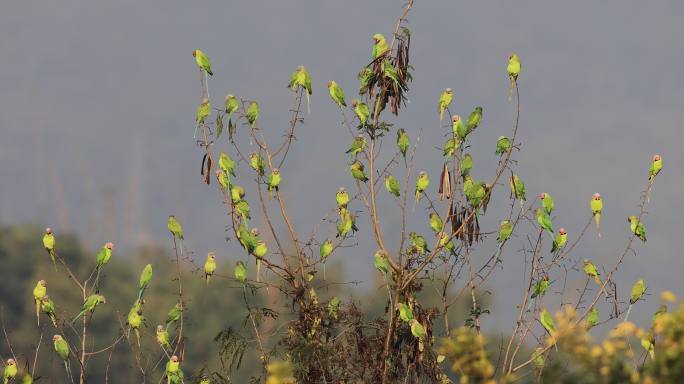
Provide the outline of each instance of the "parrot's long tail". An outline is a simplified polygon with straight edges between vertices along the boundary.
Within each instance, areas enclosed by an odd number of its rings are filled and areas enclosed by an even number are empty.
[[[633,304],[630,304],[626,313],[625,318],[623,321],[623,322],[627,322],[632,308]]]
[[[141,299],[144,291],[145,289],[145,287],[141,287],[139,290],[138,295],[138,301],[139,303]]]
[[[54,267],[55,271],[57,271],[56,261],[54,252],[51,249],[49,252],[50,257]]]
[[[207,94],[207,98],[210,98],[210,95],[208,85],[208,74],[205,70],[204,72],[204,76],[205,88]]]
[[[323,278],[325,282],[326,280],[326,264],[327,263],[323,262]]]
[[[310,113],[310,96],[308,92],[304,92],[306,93],[307,103],[307,111],[309,115]]]
[[[420,192],[418,191],[416,191],[414,204],[413,208],[413,212],[415,212],[415,209],[417,204],[420,199]]]
[[[196,138],[198,132],[199,126],[199,124],[200,126],[199,121],[197,121],[194,132],[193,137],[193,139],[197,139]]]
[[[82,311],[73,319],[71,323],[74,323],[77,319],[83,315],[84,315],[85,311],[84,309],[83,311]]]
[[[134,330],[136,335],[138,348],[140,348],[140,336],[139,331],[136,327]]]
[[[259,282],[260,282],[260,278],[261,260],[258,258],[257,257],[256,264],[257,273],[256,276],[256,281]]]
[[[600,226],[600,222],[601,214],[602,213],[598,212],[594,214],[595,219],[596,229],[598,238],[601,238]]]
[[[40,326],[40,302],[39,300],[35,300],[36,305],[36,309],[37,325]]]
[[[98,266],[96,274],[96,278],[95,278],[93,286],[95,290],[95,292],[99,292],[99,282],[100,270],[101,270]]]
[[[526,313],[530,311],[531,310],[533,306],[536,301],[536,297],[532,299],[531,299],[525,311]]]
[[[73,377],[71,372],[70,365],[68,360],[64,360],[65,369],[68,377],[73,383]]]
[[[508,100],[509,102],[512,100],[513,88],[514,90],[516,80],[511,76],[510,79],[510,84],[508,96]]]
[[[498,244],[496,253],[495,254],[494,263],[495,265],[498,261],[501,254],[503,245],[505,242],[503,241]]]
[[[655,177],[650,177],[649,180],[649,186],[646,193],[646,202],[649,203],[650,203],[650,196],[653,188]]]
[[[56,317],[52,312],[49,316],[51,320],[54,327],[57,328],[58,328],[57,319]]]

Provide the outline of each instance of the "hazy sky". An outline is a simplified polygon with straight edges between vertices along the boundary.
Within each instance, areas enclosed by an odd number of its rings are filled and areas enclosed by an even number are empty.
[[[194,112],[199,100],[198,76],[191,52],[199,47],[212,57],[215,76],[209,80],[213,101],[218,105],[227,92],[260,100],[263,126],[274,141],[286,126],[292,95],[285,87],[292,69],[303,63],[311,71],[315,87],[311,107],[283,174],[283,193],[301,233],[306,234],[334,203],[334,194],[339,185],[353,186],[346,172],[344,148],[349,140],[337,111],[327,96],[326,82],[333,78],[351,95],[357,84],[356,73],[368,61],[374,32],[390,34],[403,3],[399,1],[141,1],[89,2],[78,0],[51,2],[30,0],[4,3],[0,15],[0,176],[0,221],[5,224],[29,222],[78,231],[92,247],[111,239],[119,246],[166,239],[166,216],[174,212],[184,221],[189,247],[202,256],[209,248],[232,260],[241,254],[222,240],[225,223],[216,189],[202,185],[199,174],[201,153],[192,140]],[[652,293],[667,288],[684,295],[679,225],[684,203],[677,193],[684,185],[682,144],[684,36],[684,4],[680,1],[530,1],[470,2],[417,0],[408,22],[413,34],[411,61],[415,69],[409,104],[400,119],[389,119],[414,136],[421,126],[426,130],[418,154],[418,168],[428,170],[436,181],[442,155],[432,147],[441,143],[443,131],[437,129],[436,99],[445,86],[455,89],[454,108],[465,116],[476,105],[484,106],[484,120],[473,141],[476,177],[489,180],[497,162],[492,150],[497,136],[509,133],[514,115],[513,103],[507,103],[506,57],[515,50],[524,64],[520,82],[522,109],[520,136],[523,152],[514,155],[530,196],[546,190],[556,198],[557,222],[575,236],[589,217],[588,202],[592,192],[601,191],[605,204],[603,239],[589,236],[574,257],[595,259],[600,265],[611,266],[627,240],[627,216],[635,211],[652,153],[662,153],[666,167],[656,185],[647,217],[648,244],[636,246],[638,256],[629,255],[618,280],[625,292],[636,278],[643,275]],[[497,303],[509,303],[504,312],[513,313],[511,292],[520,285],[522,255],[510,251],[494,281]],[[363,235],[358,248],[341,253],[349,276],[369,280],[373,244]],[[386,234],[398,228],[395,203],[386,198],[379,206]],[[489,212],[483,224],[492,230],[506,208],[501,204]],[[425,213],[419,210],[415,228],[425,232]],[[649,312],[658,305],[654,295],[646,302]],[[365,215],[360,221],[362,231],[370,230]],[[508,192],[502,187],[493,198],[505,198]],[[490,255],[494,245],[489,241],[482,256]]]

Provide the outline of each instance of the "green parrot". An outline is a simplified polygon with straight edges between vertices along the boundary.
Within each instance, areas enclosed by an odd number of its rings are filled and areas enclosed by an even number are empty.
[[[453,115],[452,118],[452,132],[455,136],[459,138],[460,141],[464,141],[468,134],[467,128],[459,115]]]
[[[10,380],[14,380],[17,374],[18,370],[16,363],[16,362],[13,358],[9,358],[7,361],[5,366],[3,375],[4,379],[4,384],[8,384]]]
[[[365,137],[362,135],[357,135],[353,140],[349,148],[345,153],[351,154],[351,155],[355,156],[359,153],[365,150],[367,142],[366,141]]]
[[[511,195],[512,196],[520,201],[521,207],[523,206],[526,200],[525,184],[523,182],[516,174],[512,174],[510,181]]]
[[[388,192],[393,195],[397,197],[401,196],[400,195],[400,188],[398,180],[392,175],[388,173],[385,177],[385,185]]]
[[[251,101],[250,105],[249,105],[245,115],[251,128],[254,128],[255,123],[257,120],[259,116],[260,112],[258,103],[255,101]]]
[[[268,252],[268,247],[265,241],[261,240],[259,240],[256,245],[253,254],[259,259],[264,257]]]
[[[204,273],[207,286],[208,285],[211,277],[214,273],[216,270],[217,266],[215,258],[215,253],[213,252],[208,252],[204,265]]]
[[[140,347],[140,328],[145,320],[142,314],[142,306],[143,302],[137,300],[133,305],[129,311],[127,318],[127,323],[131,329],[135,332],[138,347]]]
[[[651,359],[655,359],[655,339],[652,335],[641,339],[640,342],[641,346],[648,352]]]
[[[49,317],[53,325],[56,329],[58,327],[56,313],[56,308],[54,303],[47,294],[41,299],[41,311]]]
[[[646,232],[644,224],[639,220],[637,216],[632,215],[628,217],[628,221],[630,224],[630,229],[642,242],[646,242]]]
[[[446,158],[453,156],[455,152],[458,147],[458,143],[457,141],[454,137],[450,137],[445,140],[445,141],[443,145],[443,156]]]
[[[367,123],[370,113],[368,105],[362,102],[358,99],[352,99],[352,106],[356,115],[360,122],[361,126],[363,126]]]
[[[427,336],[427,334],[424,327],[423,326],[419,321],[415,319],[410,319],[409,322],[412,335],[418,339],[422,342],[426,340]]]
[[[143,269],[140,276],[139,281],[138,301],[142,300],[143,293],[148,286],[153,274],[152,264],[147,264]]]
[[[235,266],[234,275],[235,279],[239,281],[244,284],[247,278],[247,270],[246,266],[242,261],[238,261]]]
[[[231,118],[232,114],[237,111],[239,107],[239,103],[237,97],[231,94],[228,94],[225,98],[225,113],[229,116],[227,117]]]
[[[541,279],[536,282],[533,293],[532,292],[531,298],[534,299],[537,297],[543,296],[546,292],[551,284],[551,283],[548,276],[544,275]]]
[[[472,177],[468,175],[464,177],[463,190],[465,196],[467,200],[472,208],[478,208],[479,213],[479,208],[483,201],[486,195],[486,186],[483,182],[477,181],[473,181]]]
[[[465,176],[469,175],[470,172],[473,166],[473,161],[472,157],[470,153],[466,153],[461,160],[460,167],[461,177],[465,177]]]
[[[435,233],[439,233],[442,231],[443,227],[443,222],[439,215],[436,213],[431,213],[429,216],[429,224],[431,228]]]
[[[339,108],[346,107],[345,94],[343,90],[335,81],[331,80],[328,84],[329,93],[332,99],[337,105]]]
[[[264,175],[266,163],[264,159],[259,153],[255,152],[251,152],[249,155],[250,163],[251,168],[255,171],[260,175]]]
[[[235,210],[241,215],[242,219],[246,222],[251,219],[251,215],[250,213],[251,211],[249,203],[245,200],[239,200],[239,201],[235,203]]]
[[[409,322],[410,320],[414,319],[413,309],[412,308],[409,304],[405,304],[400,302],[399,304],[398,302],[400,319],[405,322]]]
[[[374,256],[374,265],[377,270],[381,273],[385,280],[389,269],[389,263],[387,254],[382,250],[377,250]]]
[[[555,331],[555,324],[552,315],[550,314],[546,308],[545,308],[540,312],[539,319],[542,325],[547,331],[547,332],[551,333]]]
[[[165,324],[166,324],[166,328],[168,331],[169,326],[173,323],[178,321],[180,318],[183,311],[183,305],[179,302],[178,302],[171,308],[167,314],[167,318]]]
[[[500,155],[505,153],[509,151],[511,146],[511,142],[509,138],[505,136],[500,136],[497,140],[496,149],[495,153]]]
[[[594,193],[590,202],[590,207],[595,220],[596,228],[599,239],[601,237],[600,228],[600,222],[603,205],[602,199],[600,193]]]
[[[374,44],[372,50],[372,57],[373,61],[387,53],[389,49],[388,45],[385,38],[382,34],[377,33],[373,35]]]
[[[235,163],[231,158],[226,152],[221,152],[219,158],[219,162],[218,164],[220,169],[224,172],[229,174],[234,177],[236,176],[234,168],[235,168]]]
[[[497,249],[495,257],[495,260],[499,258],[503,245],[510,237],[513,231],[513,224],[508,220],[504,220],[500,222],[498,235],[497,238]]]
[[[631,290],[630,299],[630,304],[634,304],[635,303],[642,297],[646,290],[646,287],[643,279],[639,279],[633,286]]]
[[[210,116],[211,112],[211,105],[208,98],[204,97],[201,103],[198,107],[196,111],[196,124],[194,133],[193,138],[196,138],[198,130],[200,125],[204,124],[206,118]]]
[[[472,131],[478,127],[481,121],[483,113],[483,108],[480,106],[476,106],[469,116],[466,125],[468,133],[472,132]]]
[[[549,215],[541,208],[537,208],[536,213],[537,218],[537,222],[542,229],[547,231],[548,232],[553,236],[554,233],[552,220],[551,219]]]
[[[340,220],[337,226],[338,233],[337,237],[345,236],[351,231],[355,232],[359,230],[356,226],[355,219],[351,214],[345,206],[340,209]]]
[[[550,195],[551,194],[545,193],[547,192],[544,192],[540,193],[539,198],[541,201],[542,207],[546,213],[548,215],[552,215],[551,214],[554,209],[555,205],[554,201]]]
[[[406,161],[406,154],[408,149],[410,145],[410,139],[408,135],[403,128],[399,128],[397,131],[397,146],[400,152],[404,158],[405,163]]]
[[[336,200],[338,208],[348,207],[347,206],[349,202],[349,195],[345,188],[341,186],[336,194]]]
[[[245,195],[245,191],[243,187],[238,185],[231,185],[230,191],[231,195],[231,200],[233,203],[237,203],[238,201],[242,200]]]
[[[659,154],[657,154],[652,157],[652,162],[649,169],[649,181],[653,181],[658,174],[659,174],[663,167],[662,158]]]
[[[112,242],[107,242],[101,249],[98,253],[96,259],[96,274],[95,281],[94,285],[97,289],[99,281],[99,276],[102,268],[108,263],[111,258],[112,254],[113,244]]]
[[[512,96],[513,89],[516,85],[518,76],[519,76],[521,69],[521,64],[519,58],[517,54],[513,53],[509,57],[507,68],[508,75],[510,80],[509,96],[508,97],[509,101],[511,100]]]
[[[588,330],[592,328],[597,325],[600,320],[600,314],[598,309],[596,308],[592,308],[587,314],[585,321],[585,329]]]
[[[33,290],[34,302],[35,302],[37,322],[38,326],[40,326],[40,308],[42,300],[46,295],[47,291],[47,284],[45,280],[39,280]]]
[[[628,319],[633,305],[642,298],[646,290],[645,283],[643,279],[639,279],[633,286],[630,293],[630,304],[626,313],[624,321],[626,322]]]
[[[249,254],[253,253],[255,247],[256,247],[258,240],[243,224],[239,224],[237,232],[237,237],[240,243],[245,249]]]
[[[319,252],[321,259],[325,261],[327,258],[332,252],[334,248],[333,245],[332,241],[328,239],[326,239],[320,246]]]
[[[273,169],[267,180],[267,188],[269,192],[269,196],[271,196],[272,198],[273,191],[279,191],[279,185],[281,181],[281,175],[278,168],[273,168]]]
[[[214,171],[221,187],[222,191],[227,191],[230,187],[230,181],[228,175],[223,171],[219,169],[219,170]]]
[[[439,106],[440,122],[442,122],[444,113],[447,109],[450,104],[451,104],[453,97],[453,92],[451,88],[446,88],[442,93],[440,96],[439,101]]]
[[[70,362],[69,361],[70,350],[68,345],[61,335],[53,335],[53,341],[54,349],[58,355],[63,361],[68,378],[71,378]]]
[[[289,85],[289,87],[292,91],[296,91],[298,87],[302,88],[306,91],[307,101],[307,108],[310,113],[310,97],[312,94],[312,82],[311,77],[309,73],[303,65],[301,65],[292,73]]]
[[[668,306],[665,304],[661,304],[658,309],[654,312],[651,318],[652,322],[654,321],[660,316],[668,312]]]
[[[83,316],[87,313],[93,313],[96,307],[101,303],[106,305],[106,299],[104,296],[97,294],[93,294],[88,296],[83,305],[81,311],[72,321],[72,323],[76,321],[79,317]]]
[[[597,269],[595,265],[589,260],[584,258],[583,263],[583,270],[586,275],[591,278],[593,278],[597,285],[601,286],[602,284],[601,277],[600,279],[600,274]]]
[[[201,70],[212,76],[213,76],[213,73],[211,69],[211,61],[201,50],[197,49],[195,50],[194,50],[192,55],[195,59],[197,65],[200,69]]]
[[[183,235],[183,231],[182,227],[180,223],[175,217],[174,215],[169,215],[169,217],[167,223],[167,227],[170,232],[173,236],[179,238],[177,239],[182,240],[184,239]]]
[[[184,376],[183,372],[180,367],[180,363],[177,356],[173,355],[167,363],[165,370],[165,375],[167,379],[167,384],[179,384],[183,382]]]
[[[454,241],[451,241],[450,235],[445,232],[441,232],[439,235],[439,246],[447,250],[454,255],[455,255],[454,248],[455,250],[455,246],[453,242]]]
[[[30,373],[26,372],[22,378],[21,384],[33,384],[34,382],[33,378]]]
[[[565,229],[561,227],[558,231],[558,233],[555,237],[552,244],[551,252],[552,254],[557,252],[564,248],[567,243],[567,234]]]
[[[430,181],[428,173],[424,171],[420,171],[416,180],[415,189],[415,198],[414,209],[419,200],[420,200],[421,196],[426,190],[429,187]]]
[[[329,316],[334,319],[337,319],[338,310],[341,303],[341,300],[335,296],[329,300],[329,301],[327,305],[327,311]]]
[[[429,248],[428,250],[426,239],[421,235],[414,232],[409,232],[409,238],[411,242],[412,247],[415,252],[420,255],[426,254],[430,252]]]
[[[54,250],[55,246],[55,239],[51,229],[50,227],[46,228],[45,233],[42,240],[43,242],[44,247],[48,253],[51,259],[56,271],[56,263]]]
[[[364,171],[365,169],[364,165],[360,161],[356,160],[350,165],[350,172],[353,178],[364,183],[368,181],[368,177]]]
[[[374,75],[374,73],[369,67],[365,67],[358,73],[357,77],[359,81],[359,95],[363,95],[364,93],[368,92],[368,86],[370,82]]]
[[[166,353],[172,351],[172,346],[171,346],[168,332],[164,327],[163,325],[159,324],[156,329],[156,339],[158,343],[163,349]]]

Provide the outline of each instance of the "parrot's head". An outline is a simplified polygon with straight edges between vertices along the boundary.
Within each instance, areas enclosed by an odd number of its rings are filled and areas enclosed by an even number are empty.
[[[359,100],[357,99],[353,99],[351,103],[352,106],[355,107],[359,104]]]
[[[592,199],[595,200],[601,200],[601,195],[599,193],[595,193],[592,195]]]
[[[484,109],[480,106],[477,106],[475,109],[476,112],[480,114],[482,114],[483,110]]]
[[[561,235],[565,235],[566,234],[566,230],[564,228],[560,228],[559,230],[559,234]]]
[[[272,170],[272,174],[277,175],[281,174],[279,173],[279,169],[275,168]]]
[[[345,191],[347,190],[343,187],[341,187],[339,188],[337,193],[340,194],[347,192]]]
[[[194,50],[192,54],[193,57],[197,57],[198,51],[200,50]]]
[[[328,88],[330,88],[336,83],[332,80],[328,82],[327,85]]]
[[[176,355],[172,355],[174,356],[171,356],[170,361],[176,363],[174,362],[178,362],[178,357]]]
[[[255,236],[259,236],[260,232],[258,228],[255,227],[251,229],[250,233]]]
[[[627,220],[627,221],[631,223],[632,221],[637,220],[637,217],[633,215],[632,215],[628,217]]]
[[[105,244],[105,248],[109,249],[110,251],[113,247],[113,243],[112,242],[108,242]]]
[[[213,252],[209,252],[207,256],[208,258],[209,259],[214,260],[215,258],[215,254]]]
[[[46,294],[41,300],[44,302],[48,302],[46,301],[50,300],[49,295]]]
[[[512,53],[509,57],[509,60],[512,60],[517,58],[517,54],[516,53]]]
[[[503,140],[507,138],[506,136],[499,136],[498,141]]]
[[[543,199],[542,200],[546,198],[546,194],[547,193],[543,192],[539,194],[539,199]]]
[[[510,221],[508,220],[503,220],[502,222],[501,220],[500,227],[502,227],[506,226],[510,224]]]
[[[47,286],[47,282],[44,280],[39,280],[38,283],[38,285],[45,287]]]
[[[380,248],[377,252],[376,250],[375,256],[381,258],[385,258],[387,256],[385,252],[381,249]]]
[[[99,301],[104,304],[106,304],[106,298],[104,296],[100,296]]]
[[[545,281],[549,281],[549,279],[548,275],[545,275],[541,278]]]
[[[175,216],[173,215],[169,215],[169,219],[175,219]]]
[[[13,358],[9,358],[7,361],[7,365],[9,366],[14,365],[16,364],[15,360]]]
[[[298,71],[302,71],[306,69],[305,68],[303,65],[299,65],[297,68]]]
[[[62,339],[63,338],[59,335],[54,335],[52,339],[53,341],[57,341]]]
[[[653,157],[653,161],[659,161],[661,160],[661,156],[659,154],[655,154]]]
[[[376,44],[384,40],[385,39],[383,35],[378,33],[376,34],[374,34],[372,38]]]
[[[427,175],[428,174],[424,171],[420,171],[419,173],[419,177],[422,178],[426,177]]]
[[[584,259],[583,262],[584,265],[586,265],[590,263],[591,262],[587,259]]]
[[[227,94],[225,97],[225,99],[226,101],[232,99],[234,96],[231,94]]]
[[[45,233],[49,235],[50,234],[52,234],[52,229],[49,227],[48,226],[45,230]]]
[[[452,121],[452,123],[456,123],[460,121],[460,116],[458,115],[453,115],[451,119]]]
[[[202,100],[202,104],[205,105],[209,103],[209,99],[206,97],[205,96]]]
[[[215,174],[218,178],[219,177],[222,175],[222,171],[220,170],[216,170]]]
[[[164,330],[164,326],[160,324],[157,327],[157,332],[160,332]]]
[[[446,88],[445,91],[446,94],[453,94],[453,92],[451,88]]]

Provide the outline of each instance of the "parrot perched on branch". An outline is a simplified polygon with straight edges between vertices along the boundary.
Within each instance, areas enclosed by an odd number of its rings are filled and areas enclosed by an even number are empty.
[[[429,187],[430,181],[428,173],[424,171],[420,171],[416,180],[415,189],[415,197],[414,210],[422,195],[426,190]]]
[[[178,357],[174,354],[167,363],[165,370],[165,375],[167,379],[167,384],[179,384],[183,382],[184,376],[183,372],[180,367],[180,363]]]
[[[147,264],[142,271],[139,279],[139,283],[138,300],[142,300],[142,297],[145,290],[149,284],[150,281],[152,277],[153,273],[152,265],[151,264]]]
[[[397,197],[401,196],[400,195],[400,188],[398,180],[392,175],[388,173],[385,177],[385,185],[388,192],[393,195]]]
[[[104,296],[97,294],[93,294],[88,296],[82,307],[81,311],[72,321],[72,323],[76,321],[79,317],[86,315],[86,313],[90,313],[94,312],[95,308],[101,303],[106,305],[106,299]]]
[[[98,290],[99,276],[102,268],[108,263],[112,256],[113,244],[112,242],[107,242],[101,249],[97,254],[96,263],[96,275],[94,285],[96,287],[96,291]]]
[[[364,165],[360,161],[356,160],[350,165],[350,172],[352,176],[354,179],[364,183],[368,181],[368,177],[366,173],[365,174],[365,169]]]
[[[501,155],[509,151],[511,146],[511,142],[509,138],[505,136],[500,136],[497,140],[496,149],[495,154],[497,154]]]
[[[49,317],[54,327],[56,328],[58,327],[56,313],[56,308],[54,303],[47,294],[41,299],[41,311]]]
[[[47,284],[45,280],[39,280],[33,290],[34,302],[35,302],[37,322],[38,326],[40,326],[40,307],[43,299],[47,293],[47,287],[46,289]]]
[[[399,128],[397,131],[397,146],[404,159],[404,160],[406,164],[406,154],[408,149],[410,145],[410,139],[408,135],[403,128]]]
[[[519,58],[517,54],[513,53],[509,57],[507,68],[508,75],[510,80],[510,85],[508,98],[509,102],[512,98],[513,89],[517,84],[517,79],[520,73],[521,69],[521,64]]]
[[[195,50],[194,50],[192,55],[195,59],[197,65],[200,69],[201,70],[212,76],[213,76],[213,73],[211,69],[211,61],[201,50],[197,49]]]
[[[358,99],[352,99],[352,106],[356,115],[359,120],[361,126],[365,126],[368,120],[370,113],[368,105],[362,102]]]
[[[135,333],[138,347],[140,347],[140,328],[145,320],[142,314],[144,301],[136,300],[133,305],[129,311],[127,318],[127,323],[129,326],[129,332],[131,328]]]
[[[554,209],[555,205],[554,201],[550,195],[551,194],[545,193],[547,192],[544,192],[540,193],[539,198],[541,201],[542,207],[546,213],[548,215],[552,215],[551,214]]]
[[[593,278],[597,285],[601,286],[602,282],[600,278],[600,274],[597,269],[595,265],[589,260],[584,258],[583,263],[583,270],[588,277]]]
[[[498,259],[501,253],[502,248],[505,242],[509,239],[512,234],[513,230],[513,224],[508,220],[504,220],[500,222],[498,235],[497,238],[497,252],[496,250],[495,260],[499,260]]]
[[[440,96],[439,100],[439,104],[440,124],[443,120],[443,116],[448,107],[451,103],[453,98],[453,92],[451,88],[446,88],[442,93]]]
[[[545,230],[551,234],[553,237],[554,233],[553,224],[551,219],[549,215],[542,209],[544,208],[537,208],[536,213],[537,221],[541,229]]]
[[[278,191],[281,180],[281,175],[278,168],[274,168],[273,169],[267,180],[267,188],[269,192],[269,197],[272,197],[273,193],[273,191]]]
[[[58,355],[63,361],[68,378],[72,378],[70,367],[69,356],[70,352],[69,347],[67,343],[61,335],[53,335],[53,341],[54,349]]]
[[[254,128],[254,126],[259,116],[260,112],[259,106],[257,102],[256,101],[252,101],[248,107],[247,111],[246,111],[245,115],[251,128]]]
[[[164,351],[168,352],[172,351],[172,346],[171,346],[168,332],[164,327],[163,325],[159,324],[156,329],[156,339],[159,344],[164,350]]]
[[[4,382],[4,384],[8,384],[10,380],[14,380],[18,372],[18,368],[17,367],[16,362],[13,358],[9,358],[6,363],[3,374]]]
[[[302,88],[306,91],[307,103],[307,110],[310,114],[310,97],[312,94],[312,82],[311,77],[309,73],[303,65],[300,65],[292,74],[289,85],[288,86],[292,91],[296,91],[298,87]]]
[[[215,259],[215,253],[213,252],[208,252],[206,260],[204,264],[204,273],[207,286],[208,285],[211,277],[214,273],[217,267],[217,265]]]
[[[335,81],[331,80],[328,84],[329,93],[332,99],[336,104],[339,108],[346,107],[345,94],[343,90]]]
[[[386,54],[389,49],[388,45],[385,38],[382,34],[377,33],[372,36],[375,43],[372,49],[372,59],[375,60],[380,57]]]
[[[646,242],[646,232],[644,224],[639,220],[637,216],[633,215],[632,215],[628,217],[628,221],[630,224],[630,229],[642,242]]]
[[[603,208],[603,204],[601,196],[599,193],[594,193],[590,202],[590,207],[595,220],[596,228],[597,233],[599,238],[601,237],[600,226],[601,213]]]
[[[646,290],[646,286],[643,279],[639,279],[633,286],[630,293],[630,304],[626,313],[624,321],[626,322],[628,319],[633,305],[642,298]]]
[[[512,174],[510,181],[511,195],[512,196],[520,201],[521,207],[523,206],[526,200],[526,196],[525,185],[521,179],[516,174]]]
[[[367,144],[366,139],[363,135],[357,135],[353,140],[349,148],[345,153],[352,154],[350,155],[355,156],[359,153],[365,150]]]
[[[45,233],[42,239],[44,247],[48,253],[51,259],[56,271],[56,263],[54,250],[55,246],[55,238],[52,232],[52,229],[48,227],[45,231]]]
[[[650,202],[650,196],[656,176],[659,174],[663,166],[662,157],[658,154],[653,155],[651,164],[649,170],[649,186],[647,192],[647,202]]]
[[[552,254],[557,252],[564,248],[567,243],[567,233],[565,229],[561,227],[558,231],[558,233],[554,239],[552,245],[551,252]]]

